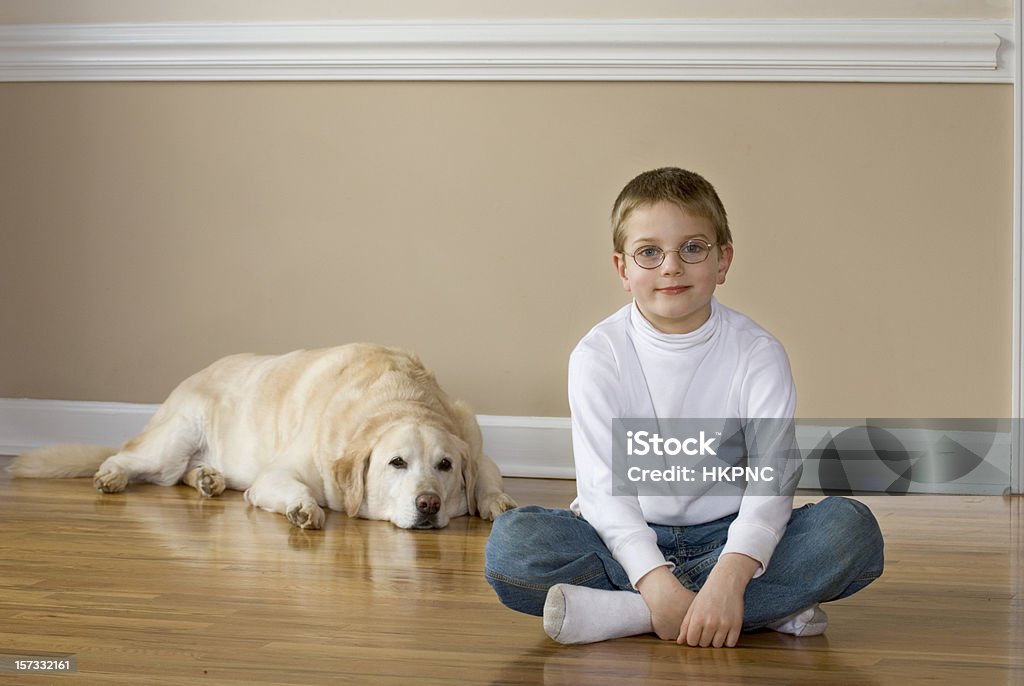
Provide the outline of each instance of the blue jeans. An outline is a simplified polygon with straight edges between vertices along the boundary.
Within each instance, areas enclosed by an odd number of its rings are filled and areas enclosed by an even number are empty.
[[[794,510],[785,533],[774,552],[765,573],[748,584],[744,597],[744,630],[757,629],[817,603],[841,599],[859,591],[883,574],[883,539],[876,520],[865,504],[844,497],[830,497]],[[567,510],[527,506],[506,512],[496,519],[486,546],[485,575],[503,604],[517,611],[540,616],[549,587],[564,582],[598,589],[635,591],[621,565],[612,556],[594,528],[582,518]],[[736,514],[708,523],[686,527],[651,525],[665,559],[675,564],[674,574],[684,586],[695,593],[704,585],[723,548],[729,527]]]

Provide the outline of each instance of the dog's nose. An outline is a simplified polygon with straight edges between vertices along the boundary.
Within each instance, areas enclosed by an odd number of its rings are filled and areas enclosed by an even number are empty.
[[[439,511],[441,504],[440,498],[436,494],[430,493],[424,493],[417,496],[416,503],[417,510],[421,513],[427,515],[434,515]]]

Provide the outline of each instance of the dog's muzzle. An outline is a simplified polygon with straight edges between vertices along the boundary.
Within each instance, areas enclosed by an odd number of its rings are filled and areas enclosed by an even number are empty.
[[[419,516],[413,528],[435,528],[438,526],[437,521],[437,515],[441,508],[441,499],[436,493],[423,493],[417,496],[415,503]]]
[[[441,501],[439,495],[432,493],[424,493],[417,496],[416,501],[416,509],[423,515],[433,516],[437,514],[441,507]]]

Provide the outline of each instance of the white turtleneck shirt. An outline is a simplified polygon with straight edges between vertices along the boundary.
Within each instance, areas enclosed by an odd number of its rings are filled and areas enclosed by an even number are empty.
[[[740,490],[731,495],[613,495],[612,420],[618,418],[793,418],[797,399],[788,359],[781,343],[751,319],[712,300],[712,312],[707,322],[689,334],[666,334],[655,329],[632,302],[595,326],[578,344],[570,356],[568,380],[574,458],[577,480],[577,497],[571,507],[591,524],[634,584],[655,567],[670,565],[657,545],[656,535],[647,523],[675,526],[701,525],[736,513],[721,554],[732,552],[745,554],[762,564],[755,577],[763,573],[792,513],[792,495],[744,495]]]

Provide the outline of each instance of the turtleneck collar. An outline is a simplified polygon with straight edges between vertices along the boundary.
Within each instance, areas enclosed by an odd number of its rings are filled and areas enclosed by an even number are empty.
[[[630,315],[629,319],[631,332],[638,341],[657,349],[669,352],[680,352],[695,348],[706,343],[712,339],[718,331],[721,318],[719,307],[716,299],[712,297],[711,306],[711,313],[708,320],[693,332],[682,334],[670,334],[659,331],[644,317],[634,300],[630,309]]]

